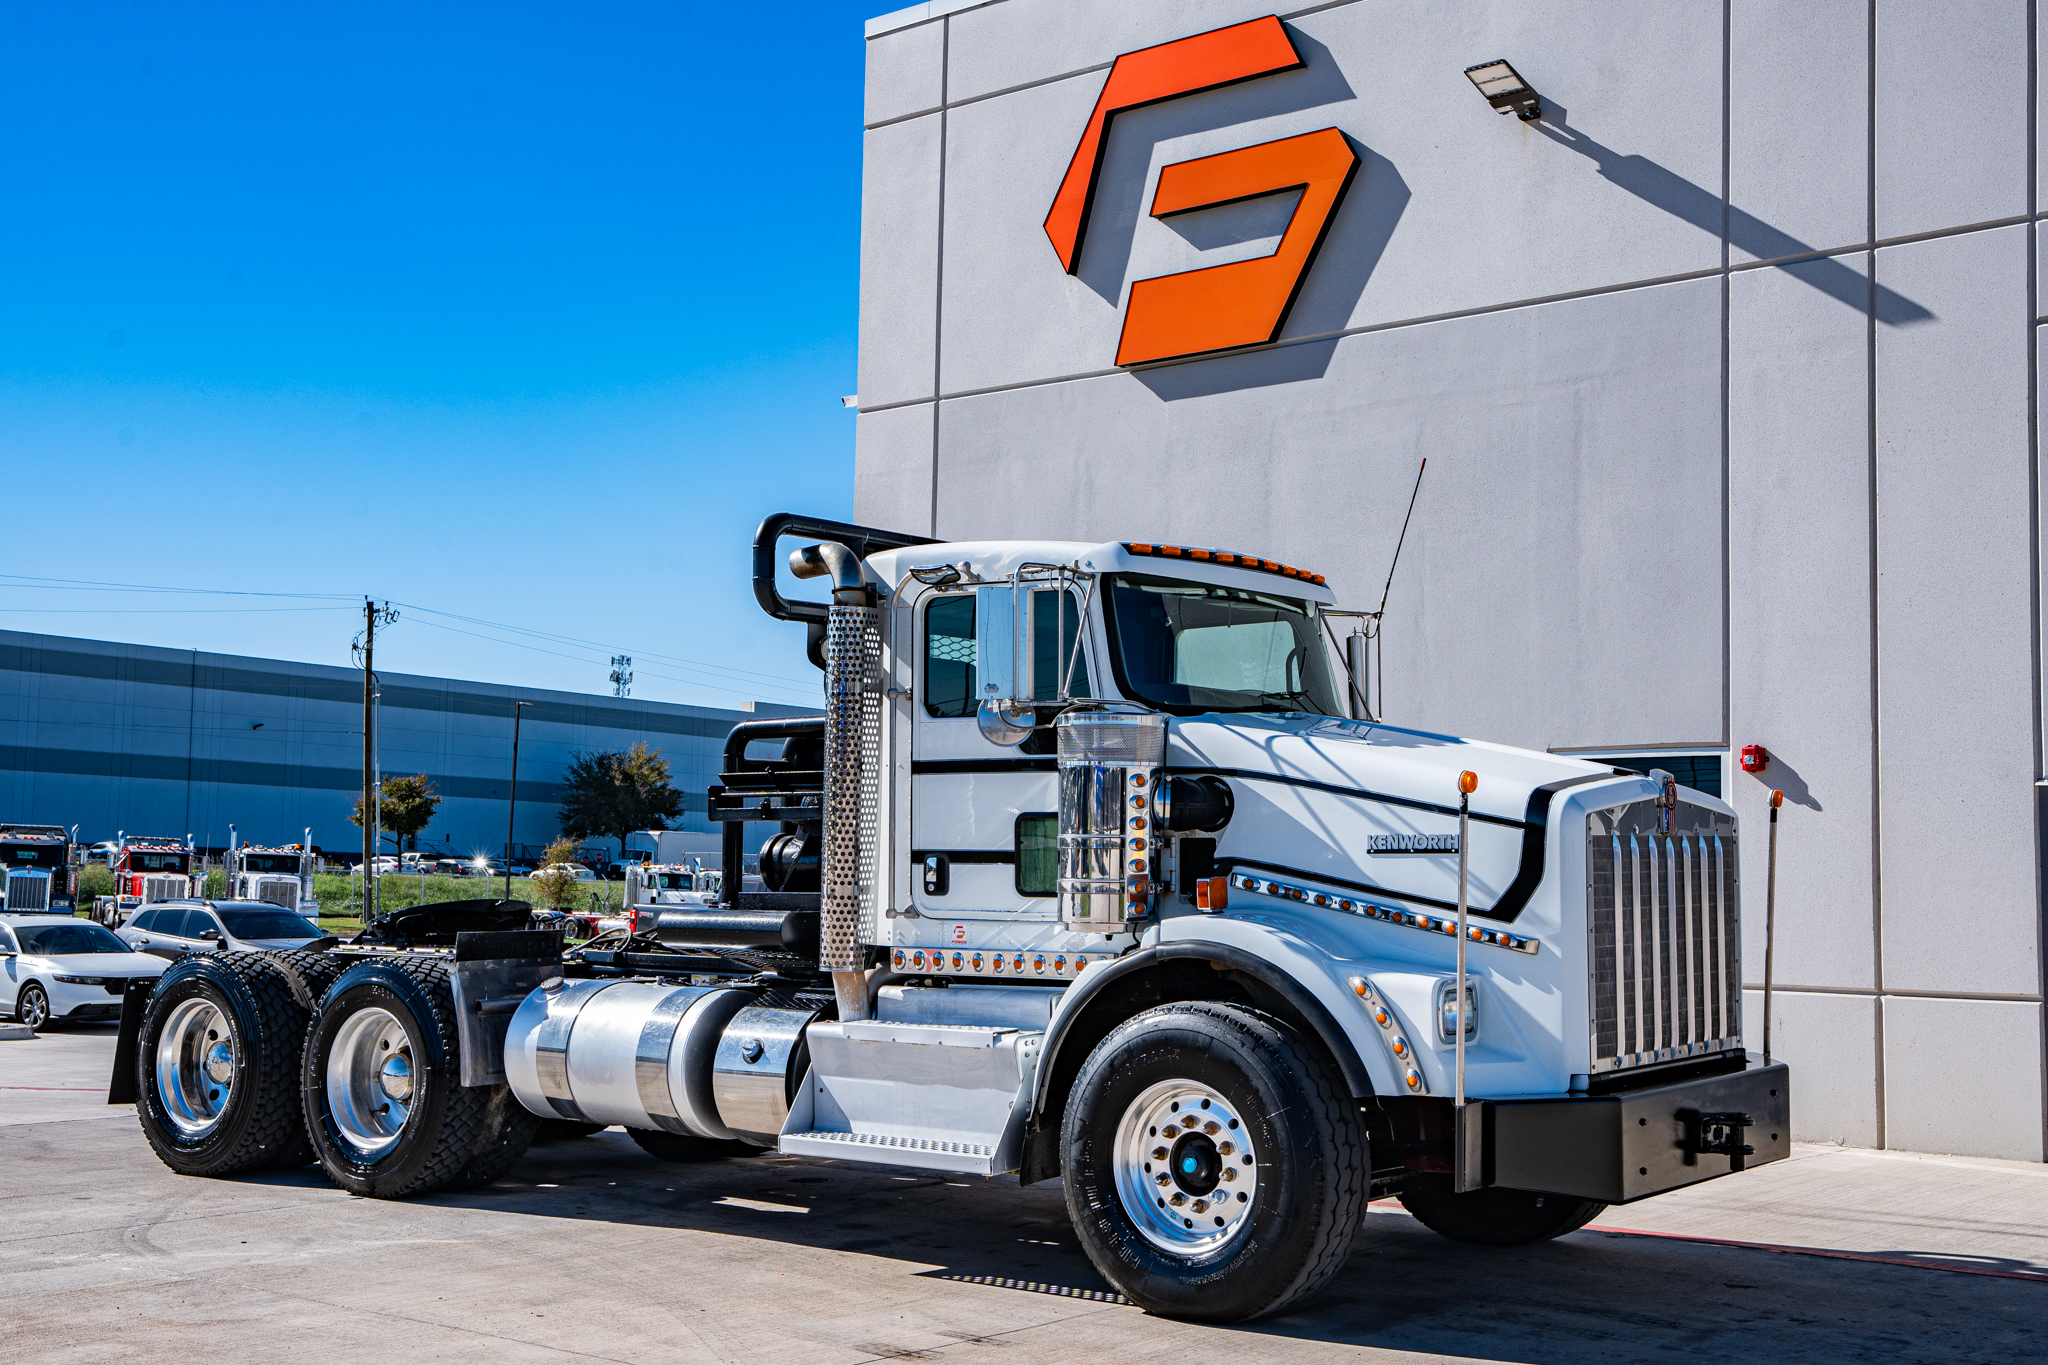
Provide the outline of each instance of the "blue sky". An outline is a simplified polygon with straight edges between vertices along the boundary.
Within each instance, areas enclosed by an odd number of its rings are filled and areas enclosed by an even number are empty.
[[[891,4],[689,5],[179,5],[125,2],[10,7],[0,19],[0,261],[0,455],[12,492],[0,567],[0,627],[347,665],[364,593],[410,605],[379,640],[380,668],[604,693],[611,652],[636,655],[636,696],[719,705],[817,698],[799,629],[762,616],[749,592],[747,550],[758,519],[783,508],[845,519],[851,512],[853,416],[837,400],[854,391],[863,19]],[[335,595],[340,601],[89,591],[26,579]],[[569,645],[474,620],[588,642]]]

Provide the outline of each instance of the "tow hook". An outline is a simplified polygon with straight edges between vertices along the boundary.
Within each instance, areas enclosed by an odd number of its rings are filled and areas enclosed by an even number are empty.
[[[1695,1165],[1700,1155],[1721,1155],[1729,1157],[1731,1174],[1745,1170],[1745,1158],[1755,1152],[1754,1147],[1743,1142],[1744,1130],[1755,1123],[1749,1114],[1738,1112],[1703,1112],[1686,1108],[1677,1115],[1684,1124],[1685,1136],[1680,1145],[1685,1154],[1685,1165]]]

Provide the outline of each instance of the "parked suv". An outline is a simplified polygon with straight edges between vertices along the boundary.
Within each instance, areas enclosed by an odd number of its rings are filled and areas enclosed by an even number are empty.
[[[69,916],[16,916],[0,922],[0,1010],[39,1030],[53,1022],[118,1019],[126,984],[131,978],[159,976],[167,964],[149,955],[138,953],[100,925]]]
[[[221,950],[246,951],[305,948],[319,941],[333,942],[304,917],[265,901],[188,901],[166,901],[144,908],[119,930],[119,937],[143,952],[174,960],[190,953]]]

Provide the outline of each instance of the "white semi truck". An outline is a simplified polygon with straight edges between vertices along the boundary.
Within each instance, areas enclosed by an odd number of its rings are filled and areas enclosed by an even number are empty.
[[[1736,819],[1720,800],[1655,777],[1346,716],[1321,614],[1333,602],[1321,576],[1249,555],[1151,543],[947,543],[783,514],[756,535],[754,587],[771,615],[805,624],[825,676],[825,716],[739,725],[707,805],[726,830],[730,867],[745,823],[777,824],[761,855],[764,892],[729,881],[716,906],[659,906],[623,933],[566,952],[516,904],[421,907],[330,953],[204,954],[132,988],[110,1098],[136,1100],[147,1139],[174,1170],[204,1176],[317,1160],[344,1189],[389,1198],[486,1183],[511,1167],[542,1120],[622,1126],[656,1158],[699,1162],[759,1149],[932,1172],[1062,1180],[1077,1236],[1106,1279],[1148,1311],[1215,1322],[1267,1315],[1314,1292],[1343,1266],[1371,1198],[1395,1196],[1425,1225],[1461,1242],[1514,1246],[1572,1231],[1603,1209],[1783,1158],[1789,1152],[1789,1074],[1743,1048]],[[780,541],[794,536],[796,572],[830,579],[831,604],[788,601],[775,586]]]
[[[232,880],[228,898],[272,903],[317,921],[318,912],[314,876],[316,864],[308,827],[301,843],[285,846],[266,846],[240,843],[231,825],[230,832],[229,865]]]

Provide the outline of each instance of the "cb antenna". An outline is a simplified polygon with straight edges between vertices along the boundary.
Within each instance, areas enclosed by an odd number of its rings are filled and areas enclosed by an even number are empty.
[[[1427,462],[1426,456],[1421,462],[1397,544],[1379,607],[1373,614],[1376,622],[1383,617],[1395,571],[1415,504]]]

